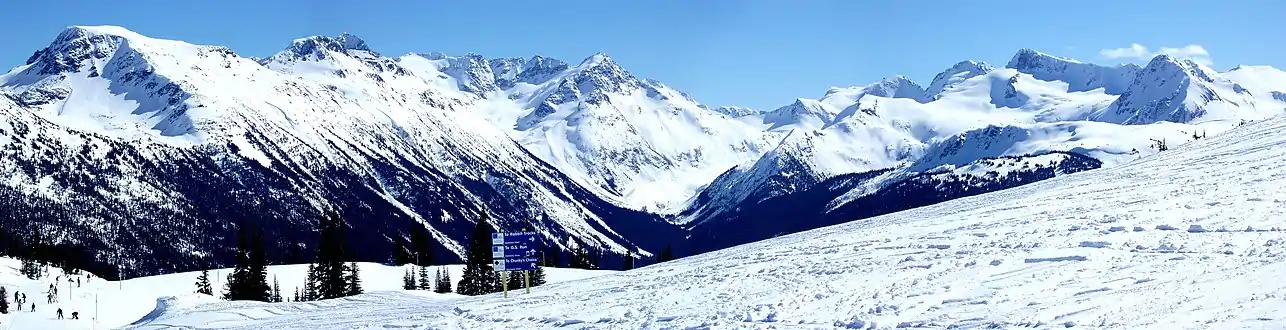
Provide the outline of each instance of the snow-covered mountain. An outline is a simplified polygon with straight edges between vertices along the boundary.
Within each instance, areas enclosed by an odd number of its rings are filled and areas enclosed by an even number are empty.
[[[1286,118],[1276,117],[1114,167],[1086,171],[1005,190],[770,239],[629,271],[544,286],[527,295],[436,298],[391,292],[373,293],[338,301],[277,304],[230,302],[166,309],[138,324],[137,329],[162,329],[170,327],[308,329],[387,328],[506,329],[664,329],[687,328],[786,329],[1283,329],[1286,283],[1277,279],[1286,271],[1286,217],[1281,216],[1286,193]],[[1020,166],[1017,161],[993,165]]]
[[[788,131],[788,136],[760,159],[726,171],[699,192],[675,218],[711,249],[759,240],[776,235],[843,222],[1043,180],[1060,175],[1127,162],[1156,152],[1160,140],[1170,147],[1201,137],[1214,135],[1248,121],[1271,117],[1286,111],[1286,103],[1273,97],[1273,91],[1286,88],[1280,71],[1266,67],[1244,67],[1221,74],[1191,61],[1160,55],[1143,69],[1133,65],[1106,67],[1023,49],[1003,69],[973,61],[959,62],[935,77],[925,90],[903,77],[892,77],[870,85],[831,89],[819,100],[801,99],[762,116],[769,130]]]
[[[413,231],[426,230],[439,242],[436,255],[449,261],[457,258],[470,227],[485,211],[498,227],[514,229],[531,225],[556,247],[574,235],[596,247],[622,254],[632,244],[651,251],[669,237],[672,226],[651,215],[615,206],[537,158],[469,108],[473,103],[443,77],[423,75],[425,68],[377,54],[356,36],[302,38],[278,54],[254,62],[225,48],[149,38],[118,27],[70,27],[27,62],[0,77],[0,165],[6,234],[28,236],[33,225],[56,243],[76,248],[85,267],[110,275],[112,265],[139,273],[158,273],[229,260],[228,242],[235,225],[251,225],[274,234],[274,259],[302,261],[315,239],[311,226],[323,210],[338,209],[350,224],[360,260],[385,260],[394,240],[402,240]],[[485,87],[485,82],[456,80],[457,84]]]
[[[616,255],[640,245],[646,256],[667,243],[699,242],[702,251],[1034,182],[1088,169],[1114,166],[1155,153],[1158,142],[1174,146],[1286,110],[1286,74],[1273,68],[1245,66],[1221,73],[1190,61],[1161,55],[1146,66],[1099,66],[1023,48],[1002,69],[977,61],[960,61],[923,86],[899,75],[866,85],[830,88],[818,99],[799,98],[773,110],[707,106],[662,82],[636,77],[604,53],[573,63],[542,56],[492,58],[477,54],[412,53],[389,58],[355,35],[317,36],[294,40],[280,52],[264,58],[244,58],[227,48],[148,38],[118,27],[71,27],[21,65],[0,77],[0,168],[7,234],[23,236],[46,230],[89,268],[122,267],[150,272],[186,269],[229,258],[225,243],[236,225],[252,225],[281,236],[275,259],[296,263],[313,240],[312,223],[324,209],[341,209],[352,224],[363,260],[378,259],[413,231],[426,230],[441,243],[436,252],[450,259],[459,254],[471,223],[487,212],[496,225],[510,230],[530,224],[552,245],[563,246],[573,236]],[[144,251],[128,258],[114,256],[128,246]]]
[[[679,205],[699,187],[727,168],[752,160],[769,148],[771,140],[756,124],[735,118],[757,114],[752,110],[733,107],[710,109],[687,95],[657,81],[635,77],[601,52],[573,65],[544,57],[487,59],[475,54],[453,57],[440,54],[410,55],[402,58],[403,62],[431,61],[433,69],[456,81],[461,90],[476,95],[474,109],[504,130],[536,156],[560,169],[579,183],[607,199],[625,207],[662,212]]]

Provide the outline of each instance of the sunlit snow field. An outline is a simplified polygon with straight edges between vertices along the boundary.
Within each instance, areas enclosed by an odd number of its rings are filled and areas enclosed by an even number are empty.
[[[379,292],[333,301],[275,304],[232,302],[193,304],[187,296],[141,323],[137,329],[194,328],[279,329],[490,329],[837,328],[882,329],[900,327],[955,328],[1238,329],[1279,329],[1286,326],[1286,235],[1282,210],[1286,203],[1286,120],[1273,118],[1117,167],[1080,173],[1007,190],[772,239],[635,270],[545,285],[529,295],[465,297]],[[140,317],[156,306],[151,296],[113,302],[112,321],[119,325]],[[189,287],[191,276],[169,280],[176,287]],[[393,269],[386,285],[396,286],[399,272]]]

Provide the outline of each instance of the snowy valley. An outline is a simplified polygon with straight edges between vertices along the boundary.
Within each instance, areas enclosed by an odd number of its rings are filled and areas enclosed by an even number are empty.
[[[390,328],[510,329],[663,329],[686,328],[788,329],[1001,328],[1164,329],[1277,329],[1286,324],[1286,283],[1276,280],[1286,269],[1286,223],[1282,214],[1286,193],[1286,118],[1274,117],[1109,168],[1089,170],[1003,190],[752,243],[628,271],[546,285],[528,295],[439,298],[395,293],[371,293],[337,301],[273,304],[245,302],[185,304],[183,299],[129,328],[140,329],[219,327],[242,329],[367,329]]]

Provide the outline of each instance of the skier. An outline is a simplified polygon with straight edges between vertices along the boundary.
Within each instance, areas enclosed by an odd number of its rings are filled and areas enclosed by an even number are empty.
[[[30,311],[33,312],[35,311],[35,307],[36,305],[37,304],[33,303],[32,302]]]
[[[60,308],[59,307],[56,311],[57,318],[60,319],[64,319],[64,315],[62,309]]]
[[[81,287],[81,280],[82,279],[78,278],[77,277],[76,282],[78,288]]]
[[[78,320],[78,312],[74,311],[71,313],[72,319],[77,320]]]

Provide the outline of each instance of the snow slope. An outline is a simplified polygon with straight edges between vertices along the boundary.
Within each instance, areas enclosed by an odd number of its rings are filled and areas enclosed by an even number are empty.
[[[1106,67],[1022,48],[1003,69],[972,61],[961,61],[940,74],[924,89],[903,77],[887,78],[876,84],[831,89],[819,100],[801,99],[762,116],[771,129],[789,132],[786,138],[758,160],[726,171],[700,190],[672,220],[703,235],[744,231],[765,233],[733,240],[746,243],[784,233],[781,222],[792,223],[785,228],[815,228],[814,215],[837,220],[854,214],[830,214],[861,198],[908,193],[888,190],[903,184],[905,180],[932,172],[943,181],[939,191],[907,199],[944,200],[1046,179],[1047,175],[985,178],[969,174],[950,179],[941,173],[959,167],[976,167],[972,172],[1005,171],[1002,167],[979,171],[992,160],[1005,157],[1038,157],[1051,153],[1073,153],[1094,158],[1105,166],[1113,166],[1155,153],[1158,140],[1171,147],[1194,140],[1194,136],[1213,136],[1249,120],[1258,120],[1285,112],[1286,104],[1272,97],[1272,91],[1282,85],[1280,71],[1267,67],[1247,67],[1221,74],[1194,62],[1160,55],[1144,68],[1132,65]],[[1024,163],[1041,168],[1028,174],[1053,169],[1055,174],[1066,174],[1066,170],[1098,167],[1065,166],[1052,158]],[[789,208],[795,213],[758,216],[743,211]],[[829,199],[822,204],[786,196],[792,194]]]
[[[59,302],[52,304],[45,303],[45,293],[56,275],[66,278],[60,269],[52,268],[48,277],[37,280],[28,279],[17,272],[20,262],[10,258],[0,258],[0,286],[4,286],[10,295],[8,298],[12,305],[12,295],[15,290],[28,294],[28,301],[37,303],[35,314],[26,307],[7,315],[0,315],[0,329],[11,330],[82,329],[123,327],[142,319],[148,319],[152,322],[162,322],[167,314],[204,304],[228,304],[216,297],[193,293],[199,272],[190,272],[144,277],[121,281],[109,281],[99,278],[85,280],[86,273],[78,275],[83,281],[80,287],[59,281]],[[402,275],[410,267],[388,266],[372,263],[359,263],[364,288],[368,295],[408,295],[430,299],[459,298],[454,294],[437,294],[426,291],[402,291]],[[302,288],[307,272],[307,265],[280,265],[269,267],[269,280],[277,279],[284,299],[290,299],[295,288]],[[546,278],[549,283],[577,280],[614,273],[612,271],[546,268]],[[231,269],[212,269],[209,274],[217,295],[221,289],[224,278]],[[54,310],[62,308],[68,319],[72,311],[80,312],[80,320],[56,320]],[[463,270],[461,265],[442,266],[448,271],[455,284]],[[287,304],[259,304],[263,306],[279,306]],[[437,268],[429,268],[431,277]],[[543,287],[535,287],[532,291],[539,291]],[[331,301],[320,304],[335,304]],[[520,288],[515,294],[523,293]]]
[[[620,273],[554,284],[535,293],[505,299],[495,296],[436,299],[393,294],[375,294],[340,302],[292,304],[273,309],[254,304],[206,304],[167,314],[163,321],[139,326],[143,329],[171,326],[197,326],[214,319],[223,322],[211,328],[339,329],[416,328],[483,329],[549,329],[567,327],[591,329],[734,328],[768,329],[1017,328],[1172,329],[1275,329],[1286,327],[1286,282],[1277,280],[1286,270],[1286,221],[1282,214],[1286,192],[1286,118],[1276,117],[1111,168],[1086,171],[1005,190],[780,237]]]

